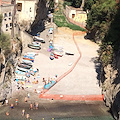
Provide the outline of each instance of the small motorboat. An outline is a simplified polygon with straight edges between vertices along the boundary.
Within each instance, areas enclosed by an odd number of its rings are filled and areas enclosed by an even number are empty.
[[[74,53],[66,52],[64,53],[67,55],[74,55]]]
[[[23,57],[24,60],[28,60],[34,62],[34,59],[26,58],[28,57],[25,58]]]
[[[54,51],[54,55],[59,56],[57,57],[62,57],[64,55],[60,52],[58,52]]]
[[[34,41],[38,42],[45,43],[44,39],[37,36],[33,36],[33,41],[36,42]]]
[[[34,57],[29,55],[25,55],[22,57],[27,58],[34,59]]]
[[[32,65],[32,61],[23,59],[22,62],[22,63],[26,63],[27,64]]]
[[[25,72],[24,72],[17,70],[15,72],[16,74],[25,75]]]
[[[28,44],[28,47],[32,49],[40,50],[42,48],[40,46],[36,46],[32,44]]]
[[[35,46],[40,46],[42,45],[38,42],[33,42],[31,43]]]
[[[22,68],[18,66],[17,67],[17,68],[19,71],[26,72],[28,71],[28,69]]]
[[[18,68],[19,67],[27,69],[30,69],[31,67],[31,66],[23,64],[18,64]]]

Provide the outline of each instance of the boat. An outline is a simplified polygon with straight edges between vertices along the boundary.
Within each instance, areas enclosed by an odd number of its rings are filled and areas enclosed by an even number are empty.
[[[21,64],[29,66],[31,69],[32,65],[31,64],[25,63],[19,63]]]
[[[33,42],[31,43],[35,46],[41,46],[41,44],[40,43],[36,41],[37,42]]]
[[[32,49],[40,50],[42,48],[39,46],[35,46],[32,44],[28,44],[28,47]]]
[[[37,36],[33,36],[33,41],[42,42],[40,43],[45,43],[44,39]]]
[[[64,53],[67,55],[74,55],[74,53],[66,52]]]
[[[25,58],[23,57],[24,60],[28,60],[32,62],[34,62],[34,59],[26,58],[28,57]]]
[[[32,61],[23,59],[22,62],[22,63],[26,63],[27,64],[32,65]]]
[[[29,58],[34,60],[34,57],[29,55],[24,55],[23,58]]]
[[[35,52],[34,52],[29,52],[25,53],[28,55],[35,56],[39,54]]]
[[[18,68],[19,67],[27,69],[31,69],[29,68],[33,67],[25,64],[18,64]]]
[[[28,71],[28,69],[22,68],[17,66],[17,68],[19,71],[26,72]]]
[[[25,75],[25,72],[24,72],[17,70],[15,72],[16,74]]]
[[[62,57],[64,55],[62,53],[54,51],[54,53],[53,54],[57,56]]]

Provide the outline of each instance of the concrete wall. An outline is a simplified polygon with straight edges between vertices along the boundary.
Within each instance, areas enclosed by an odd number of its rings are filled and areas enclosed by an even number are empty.
[[[28,43],[31,43],[33,41],[33,37],[26,32],[22,31],[20,31],[21,38],[23,47],[23,49],[27,48]]]

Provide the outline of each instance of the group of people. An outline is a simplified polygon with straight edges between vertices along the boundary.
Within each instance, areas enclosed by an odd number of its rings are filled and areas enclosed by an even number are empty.
[[[14,107],[19,105],[17,104],[21,104],[19,100],[18,99],[17,97],[15,100],[15,102],[10,102],[9,104],[8,99],[5,99],[5,103],[6,107],[8,105],[10,105],[11,110],[16,108]],[[38,110],[38,106],[39,106],[38,102],[33,102],[32,104],[32,101],[29,105],[29,109],[31,110],[35,110],[33,109]],[[28,110],[22,109],[21,114],[21,115],[26,117],[27,119],[31,117],[30,116],[28,112],[26,111]],[[27,93],[27,95],[26,95],[24,100],[25,104],[27,104],[29,99],[30,99],[30,94],[31,93]],[[6,116],[9,116],[10,114],[10,112],[8,111],[6,111]],[[31,101],[32,100],[30,100],[30,101]]]

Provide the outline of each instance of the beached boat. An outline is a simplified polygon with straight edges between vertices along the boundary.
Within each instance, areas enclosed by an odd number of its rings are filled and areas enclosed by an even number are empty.
[[[29,52],[25,53],[28,55],[35,56],[39,54],[35,52],[34,52]]]
[[[21,64],[29,66],[31,69],[32,65],[31,64],[25,63],[19,63]]]
[[[26,63],[27,64],[32,65],[32,61],[23,59],[22,62],[22,63]]]
[[[64,55],[60,52],[53,51],[55,52],[53,54],[57,56],[62,57]]]
[[[36,41],[37,42],[33,42],[31,43],[35,46],[41,46],[41,44],[40,43]]]
[[[17,68],[19,71],[26,72],[28,71],[28,69],[22,68],[17,66]]]
[[[69,52],[65,52],[66,55],[74,55],[74,53]]]
[[[25,58],[23,57],[24,60],[28,60],[34,62],[34,60],[29,58]]]
[[[19,67],[27,69],[31,69],[29,68],[33,67],[25,64],[18,64],[18,68]]]
[[[40,50],[42,48],[40,46],[36,46],[32,44],[28,44],[28,47],[32,49]]]
[[[15,72],[16,74],[25,75],[25,72],[24,72],[17,70]]]
[[[45,43],[44,39],[37,36],[33,36],[33,41],[42,42],[40,43]]]
[[[24,55],[23,58],[29,58],[33,60],[34,60],[34,57],[29,55]]]

